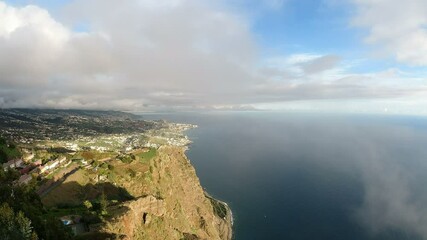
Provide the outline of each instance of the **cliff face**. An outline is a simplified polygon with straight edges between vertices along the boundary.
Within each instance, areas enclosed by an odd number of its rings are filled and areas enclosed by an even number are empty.
[[[125,203],[112,209],[112,216],[102,227],[101,231],[115,234],[125,239],[231,239],[231,213],[227,206],[210,198],[206,197],[193,167],[186,157],[181,148],[175,147],[161,147],[156,158],[150,161],[149,170],[144,174],[139,172],[133,179],[116,182],[134,196],[141,196],[136,199]],[[225,213],[218,215],[218,205],[226,209]]]

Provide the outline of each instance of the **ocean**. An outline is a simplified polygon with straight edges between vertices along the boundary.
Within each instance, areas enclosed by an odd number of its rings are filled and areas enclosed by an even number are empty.
[[[202,185],[211,195],[228,203],[233,211],[234,219],[234,239],[239,240],[265,239],[310,240],[322,239],[329,240],[380,240],[427,239],[427,118],[404,116],[332,114],[254,112],[214,112],[202,113],[141,114],[146,119],[163,119],[171,121],[198,124],[198,128],[186,132],[193,142],[186,154],[195,168]]]

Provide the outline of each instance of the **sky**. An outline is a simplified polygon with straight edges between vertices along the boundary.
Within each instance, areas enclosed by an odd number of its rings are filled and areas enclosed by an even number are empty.
[[[9,0],[0,2],[0,108],[17,107],[100,109],[135,111],[276,110],[427,115],[427,14],[427,2],[423,0],[164,0],[130,0],[126,1],[106,0]]]

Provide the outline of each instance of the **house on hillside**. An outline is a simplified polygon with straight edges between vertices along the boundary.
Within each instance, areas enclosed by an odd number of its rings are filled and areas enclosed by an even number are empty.
[[[61,165],[63,163],[66,161],[66,157],[64,156],[57,158],[57,159]]]
[[[40,167],[40,173],[42,173],[48,170],[50,171],[55,169],[59,167],[60,165],[64,165],[64,164],[68,163],[66,157],[61,157],[59,158],[55,159],[57,160],[50,161],[44,165]]]
[[[23,166],[19,168],[19,172],[22,174],[27,174],[32,168],[32,166],[30,165],[23,165]]]
[[[59,166],[60,162],[59,160],[56,160],[52,161],[46,164],[49,171],[50,170],[54,169]]]
[[[79,235],[88,231],[87,227],[81,221],[81,216],[77,215],[70,215],[68,216],[64,216],[60,218],[61,222],[66,226],[70,228],[74,235]]]
[[[61,163],[63,167],[65,167],[72,163],[72,161],[70,160],[65,160],[65,161]]]
[[[38,166],[42,165],[42,160],[40,159],[35,161],[31,164],[34,166]]]
[[[8,170],[10,168],[14,168],[21,167],[24,163],[22,159],[13,159],[15,160],[11,160],[3,164],[3,166],[4,170]]]
[[[48,165],[46,164],[38,167],[39,171],[39,173],[43,173],[47,171],[48,169],[49,171]]]
[[[19,184],[27,184],[32,180],[32,176],[28,174],[24,174],[26,175],[23,175],[19,178],[18,183]]]

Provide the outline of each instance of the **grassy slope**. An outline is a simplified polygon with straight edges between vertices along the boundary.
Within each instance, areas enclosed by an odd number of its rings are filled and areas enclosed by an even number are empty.
[[[150,148],[149,150],[145,152],[143,151],[138,151],[134,153],[139,159],[142,163],[147,163],[153,158],[157,155],[157,150],[154,148]]]
[[[143,183],[146,179],[146,174],[148,174],[150,160],[154,158],[157,153],[155,149],[151,149],[145,153],[143,150],[135,152],[137,159],[128,164],[113,158],[105,163],[99,162],[93,164],[99,166],[96,172],[92,170],[81,169],[72,175],[68,177],[66,181],[46,195],[42,200],[45,205],[49,207],[56,207],[64,205],[74,206],[78,207],[86,200],[95,200],[103,190],[111,200],[123,195],[124,193],[108,184],[98,184],[95,179],[100,175],[104,175],[112,183],[128,183],[137,179]],[[98,156],[94,159],[107,157],[103,155]],[[97,155],[94,153],[88,154],[88,152],[82,155]],[[107,165],[111,167],[103,167]]]

